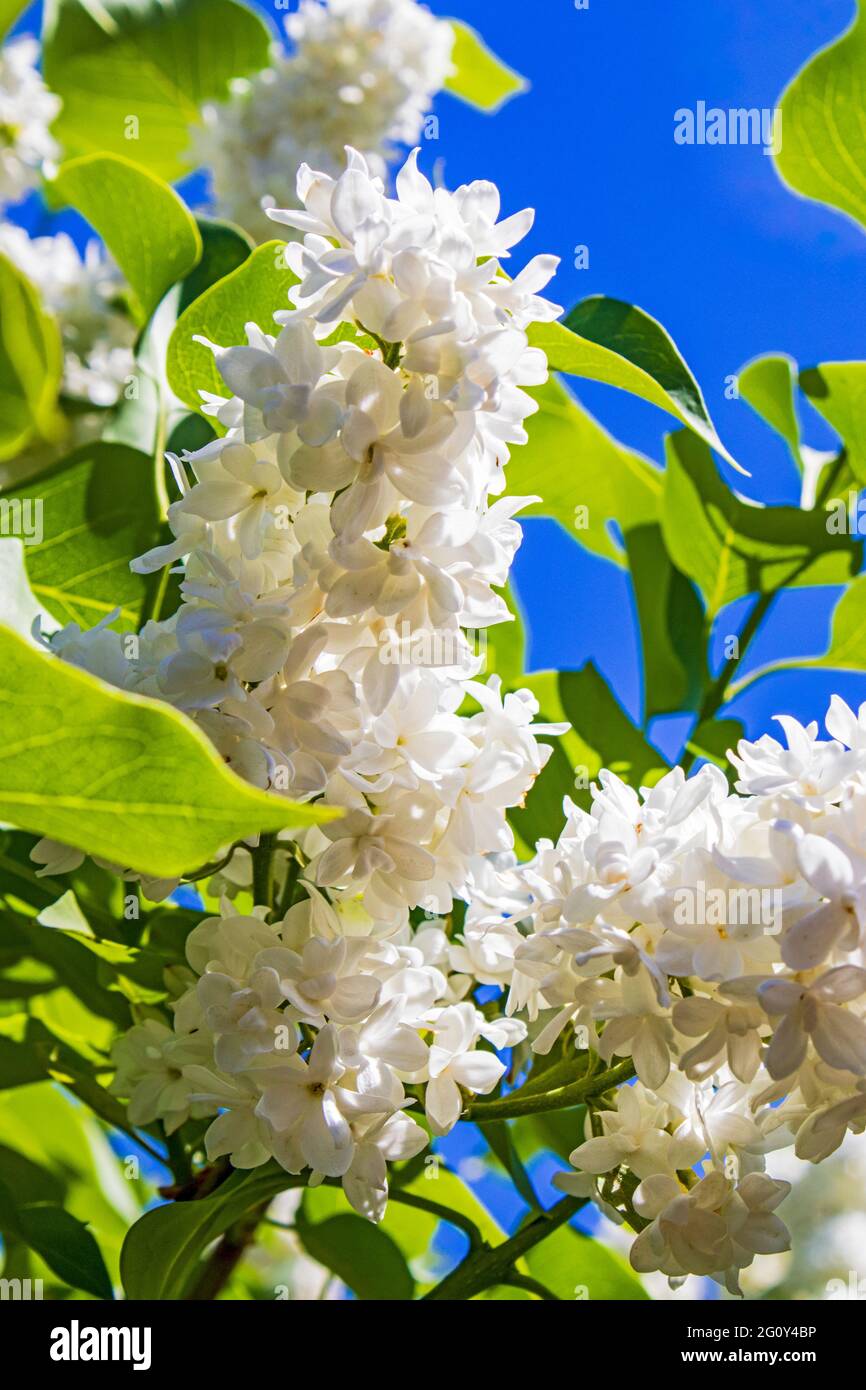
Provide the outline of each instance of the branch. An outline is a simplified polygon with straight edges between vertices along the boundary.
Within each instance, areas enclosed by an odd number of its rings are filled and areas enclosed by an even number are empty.
[[[545,1286],[531,1277],[513,1271],[503,1282],[506,1286],[524,1290],[533,1294],[542,1301],[562,1301],[558,1296]]]
[[[253,877],[252,885],[254,904],[273,908],[273,859],[277,841],[276,833],[262,833],[257,848],[252,851]]]
[[[184,1301],[211,1301],[217,1299],[255,1238],[256,1230],[271,1203],[271,1198],[257,1205],[226,1232],[201,1269],[193,1285],[184,1296]]]
[[[424,1211],[442,1221],[446,1222],[463,1231],[469,1241],[469,1253],[485,1248],[485,1243],[479,1228],[471,1219],[463,1214],[425,1197],[391,1186],[389,1190],[389,1199]]]
[[[635,1074],[633,1060],[629,1058],[602,1073],[542,1092],[523,1093],[523,1088],[505,1097],[491,1101],[478,1101],[469,1103],[460,1119],[481,1122],[513,1118],[575,1106],[620,1084],[631,1079]]]
[[[516,1278],[518,1287],[528,1287],[514,1267],[518,1260],[557,1229],[568,1222],[589,1200],[570,1197],[564,1198],[548,1211],[540,1214],[527,1223],[512,1237],[494,1248],[485,1247],[469,1255],[456,1269],[425,1296],[423,1301],[433,1300],[466,1301],[488,1288],[498,1284],[514,1284]],[[533,1285],[533,1292],[540,1293],[541,1286]]]

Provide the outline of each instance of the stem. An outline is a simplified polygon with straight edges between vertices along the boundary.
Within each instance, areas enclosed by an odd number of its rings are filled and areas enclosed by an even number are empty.
[[[253,898],[255,906],[265,906],[270,909],[273,907],[273,859],[277,841],[275,833],[262,833],[258,847],[252,851],[253,871]]]
[[[737,638],[738,654],[727,659],[717,677],[712,682],[706,692],[697,713],[695,728],[713,718],[726,701],[729,685],[737,668],[778,594],[778,589],[760,595],[751,610]],[[687,747],[679,764],[688,773],[698,754]]]
[[[425,1296],[425,1300],[466,1301],[495,1284],[512,1284],[515,1278],[524,1278],[514,1268],[518,1260],[557,1229],[568,1222],[586,1203],[587,1199],[578,1199],[570,1196],[564,1198],[548,1211],[540,1214],[528,1222],[511,1238],[495,1248],[485,1247],[469,1255],[456,1269]]]
[[[214,1301],[222,1291],[253,1241],[256,1230],[270,1203],[269,1199],[248,1213],[224,1234],[185,1297],[185,1301]]]
[[[296,856],[292,856],[288,862],[286,877],[276,912],[277,917],[281,920],[295,903],[298,881],[302,865],[300,861]]]
[[[214,875],[229,863],[238,847],[245,842],[236,840],[221,858],[204,865],[188,874],[184,874],[184,883],[193,883]]]
[[[823,481],[819,480],[819,486],[816,491],[813,511],[822,508],[831,495],[839,479],[843,475],[848,461],[847,452],[844,448],[840,454],[825,467]]]
[[[468,1217],[434,1201],[395,1187],[389,1187],[389,1199],[426,1212],[440,1220],[448,1223],[461,1230],[467,1235],[469,1242],[469,1253],[485,1248],[485,1242],[477,1225]]]
[[[540,1299],[544,1301],[561,1301],[558,1296],[538,1281],[529,1276],[515,1272],[510,1274],[508,1278],[502,1281],[506,1286],[525,1290],[536,1295]]]
[[[524,1095],[522,1089],[501,1099],[473,1102],[463,1112],[461,1119],[482,1122],[511,1118],[575,1106],[620,1084],[631,1079],[635,1074],[633,1060],[629,1058],[600,1074],[546,1091]]]

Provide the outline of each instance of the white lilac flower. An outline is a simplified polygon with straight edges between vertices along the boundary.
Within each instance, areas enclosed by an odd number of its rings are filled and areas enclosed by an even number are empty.
[[[269,68],[251,78],[235,81],[229,100],[203,108],[201,125],[194,131],[194,157],[211,171],[216,213],[238,223],[261,241],[274,235],[262,210],[263,196],[273,205],[285,206],[294,198],[294,179],[302,161],[334,174],[342,166],[346,144],[364,151],[376,173],[383,176],[398,147],[416,143],[431,103],[451,71],[452,28],[414,0],[302,0],[297,12],[285,20],[291,52],[276,54]]]
[[[18,202],[40,182],[44,170],[59,158],[60,150],[48,128],[60,109],[60,100],[45,87],[38,69],[39,43],[27,35],[7,43],[0,52],[0,205]]]

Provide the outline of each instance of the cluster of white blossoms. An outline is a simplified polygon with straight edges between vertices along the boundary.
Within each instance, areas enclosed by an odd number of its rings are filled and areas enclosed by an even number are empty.
[[[718,767],[672,771],[640,793],[602,772],[589,813],[567,802],[564,833],[519,867],[505,813],[522,800],[548,756],[533,696],[483,681],[466,632],[508,619],[500,594],[521,534],[513,515],[529,499],[501,498],[510,446],[521,444],[534,403],[524,388],[546,380],[546,358],[528,345],[527,326],[560,313],[540,295],[557,262],[540,255],[510,280],[498,263],[532,225],[527,211],[499,222],[499,194],[488,182],[435,192],[410,156],[390,198],[354,150],[339,178],[301,167],[298,210],[271,213],[303,236],[284,252],[298,279],[273,335],[249,325],[247,346],[212,347],[228,394],[203,398],[225,433],[197,452],[172,460],[180,495],[168,510],[174,540],[133,563],[140,573],[177,565],[183,602],[169,619],[148,622],[134,644],[105,623],[85,634],[72,624],[49,640],[60,657],[188,712],[236,771],[256,784],[342,813],[297,835],[237,847],[203,870],[222,907],[188,936],[187,968],[173,972],[172,1027],[151,1012],[117,1045],[116,1093],[129,1099],[133,1124],[207,1119],[206,1153],[246,1168],[274,1158],[290,1172],[341,1180],[354,1207],[376,1220],[385,1210],[388,1162],[408,1158],[457,1123],[468,1102],[547,1055],[558,1085],[577,1080],[587,1103],[585,1128],[557,1185],[631,1226],[636,1270],[713,1276],[735,1290],[753,1256],[787,1249],[788,1233],[776,1210],[790,1187],[765,1172],[766,1155],[783,1146],[816,1163],[866,1124],[866,718],[835,698],[826,719],[829,738],[782,717],[787,747],[768,737],[738,746],[735,793]],[[42,841],[33,856],[53,873],[72,866],[76,854]],[[234,903],[252,885],[254,907]]]
[[[250,325],[248,346],[213,349],[230,396],[205,398],[226,433],[197,452],[172,460],[181,495],[168,510],[175,541],[133,562],[144,573],[181,561],[182,604],[170,619],[148,622],[134,644],[105,623],[83,634],[73,623],[49,639],[57,654],[119,685],[168,701],[194,718],[234,769],[254,783],[343,813],[273,850],[281,920],[271,923],[261,899],[253,917],[233,916],[232,904],[190,936],[189,961],[198,978],[176,1005],[174,1032],[150,1018],[120,1044],[117,1089],[131,1098],[134,1123],[160,1118],[171,1128],[190,1114],[222,1112],[207,1133],[207,1151],[245,1166],[273,1155],[290,1170],[343,1177],[358,1209],[381,1214],[385,1158],[406,1157],[429,1137],[403,1110],[422,1099],[432,1131],[443,1134],[459,1119],[463,1090],[489,1093],[506,1070],[494,1051],[524,1038],[525,1025],[475,1008],[462,950],[434,920],[485,888],[491,856],[514,846],[505,812],[522,801],[551,751],[534,737],[564,726],[531,726],[538,705],[528,691],[503,695],[495,676],[484,683],[467,631],[511,619],[500,593],[522,533],[513,516],[528,499],[501,499],[510,445],[526,442],[524,419],[538,407],[523,388],[547,379],[546,358],[528,345],[527,326],[562,312],[538,295],[558,262],[537,256],[512,281],[498,264],[532,224],[530,211],[499,221],[499,193],[487,182],[435,192],[410,156],[392,197],[353,150],[338,179],[302,167],[297,185],[303,211],[272,214],[303,233],[285,252],[299,279],[274,336]],[[227,892],[250,883],[250,852],[242,846],[220,870]],[[33,856],[52,873],[74,866],[79,856],[43,840]]]
[[[62,390],[68,396],[102,408],[114,405],[133,372],[136,329],[121,300],[125,286],[119,271],[95,239],[89,243],[82,257],[71,238],[66,233],[31,238],[24,229],[11,223],[0,225],[0,250],[38,290],[44,307],[58,319],[63,345],[64,365]]]
[[[576,1171],[555,1179],[561,1190],[596,1200],[604,1211],[639,1232],[630,1250],[633,1267],[682,1279],[689,1274],[712,1275],[739,1292],[738,1274],[756,1255],[788,1249],[788,1232],[775,1210],[791,1186],[765,1173],[766,1155],[790,1145],[801,1159],[817,1163],[838,1148],[848,1131],[866,1129],[866,704],[856,715],[836,696],[825,719],[830,738],[781,716],[786,746],[767,735],[729,755],[740,777],[732,794],[720,769],[707,764],[689,779],[677,768],[640,794],[610,772],[601,773],[589,813],[567,802],[567,823],[557,844],[540,843],[535,860],[502,876],[503,894],[525,899],[508,912],[471,904],[464,929],[464,946],[479,978],[494,979],[508,990],[507,1015],[524,1014],[536,1054],[576,1040],[606,1065],[632,1071],[637,1079],[589,1104],[583,1138],[569,1158]]]
[[[48,127],[60,110],[60,100],[45,87],[38,69],[39,43],[31,37],[22,37],[9,42],[0,51],[0,206],[18,202],[41,181],[44,167],[59,157],[59,148]]]
[[[296,173],[302,161],[334,175],[341,169],[347,144],[363,151],[373,172],[383,177],[397,146],[412,146],[418,141],[428,106],[451,72],[452,28],[414,0],[301,0],[299,10],[284,21],[293,51],[275,56],[272,66],[249,79],[236,80],[229,101],[204,107],[201,126],[194,131],[194,159],[211,170],[216,213],[242,225],[255,239],[264,240],[273,232],[262,208],[262,191],[270,202],[292,203]]]

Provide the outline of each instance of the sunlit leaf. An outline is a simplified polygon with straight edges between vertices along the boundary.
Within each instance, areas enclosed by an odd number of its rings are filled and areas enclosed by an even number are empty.
[[[227,97],[231,80],[263,68],[269,61],[270,33],[261,16],[232,0],[70,0],[46,0],[43,35],[45,80],[64,102],[53,128],[68,157],[103,151],[130,157],[169,182],[190,169],[191,127],[198,121],[202,104]]]
[[[679,420],[735,467],[739,467],[720,441],[697,383],[670,336],[658,321],[634,305],[602,296],[592,296],[580,302],[561,323],[534,324],[529,331],[530,342],[545,351],[551,368],[569,375],[583,377],[623,389],[655,405]]]
[[[792,507],[765,507],[750,503],[733,493],[720,477],[707,447],[692,435],[680,432],[668,438],[668,458],[662,514],[662,525],[666,547],[675,565],[698,584],[709,616],[714,617],[725,605],[748,594],[769,592],[781,587],[845,583],[859,571],[863,547],[846,536],[829,533],[825,515]]]
[[[446,80],[445,88],[454,95],[488,113],[495,112],[506,100],[527,88],[527,81],[495,55],[476,31],[462,21],[453,19],[449,21],[454,32],[455,40],[452,52],[452,63],[455,70]]]
[[[168,289],[192,270],[202,256],[202,240],[194,218],[173,189],[142,167],[119,155],[96,154],[70,160],[62,166],[52,184],[59,197],[81,213],[102,238],[131,287],[141,321],[148,319]]]
[[[0,699],[0,818],[136,870],[160,876],[174,876],[208,862],[220,848],[238,838],[261,831],[312,824],[329,817],[329,813],[262,793],[234,776],[192,722],[166,705],[119,691],[51,655],[42,653],[8,630],[0,629],[0,662],[4,676]]]
[[[834,206],[866,227],[866,147],[863,136],[866,113],[866,13],[860,8],[851,28],[840,38],[811,58],[781,97],[780,151],[776,154],[777,167],[783,179],[798,193]]]

